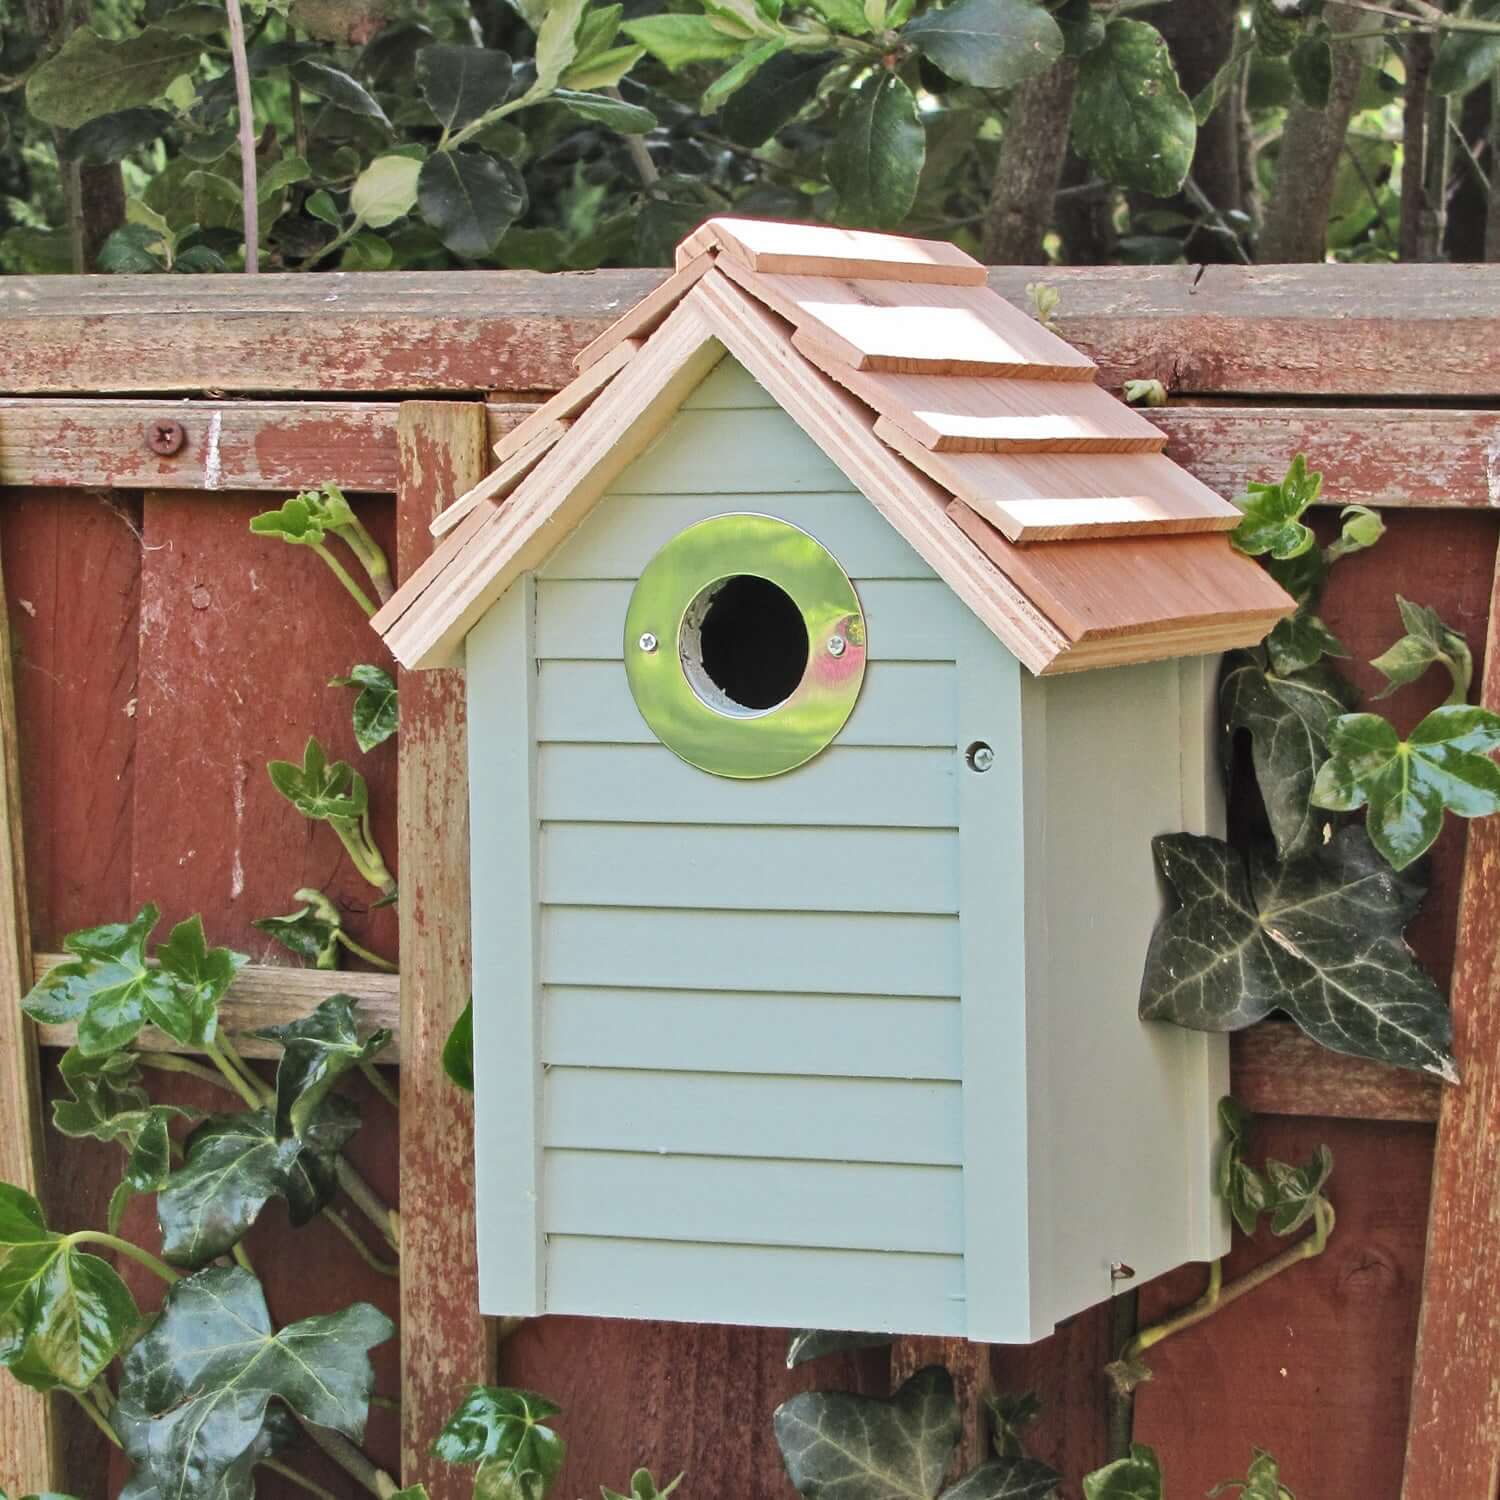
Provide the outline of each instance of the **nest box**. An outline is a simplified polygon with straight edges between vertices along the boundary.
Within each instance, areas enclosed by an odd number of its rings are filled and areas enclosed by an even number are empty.
[[[1224,1252],[1227,1229],[1211,1193],[1215,1104],[1228,1085],[1225,1039],[1138,1021],[1135,1005],[1148,938],[1162,906],[1149,848],[1155,833],[1214,830],[1213,653],[1258,641],[1292,602],[1224,537],[1239,513],[1162,454],[1163,435],[1098,386],[1088,358],[987,289],[984,269],[953,246],[815,227],[716,219],[683,241],[673,275],[577,357],[579,376],[498,444],[499,468],[437,520],[438,549],[375,619],[405,666],[467,668],[481,1303],[492,1314],[558,1313],[888,1331],[1026,1343],[1112,1291],[1112,1265],[1143,1278]]]

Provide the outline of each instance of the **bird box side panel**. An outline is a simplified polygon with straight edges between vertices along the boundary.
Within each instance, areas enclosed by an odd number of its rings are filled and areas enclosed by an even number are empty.
[[[1221,1253],[1211,1195],[1217,1099],[1227,1083],[1227,1039],[1137,1019],[1139,985],[1150,936],[1166,905],[1150,852],[1153,835],[1183,830],[1204,831],[1214,815],[1209,796],[1205,696],[1212,670],[1199,658],[1035,680],[1026,689],[1028,721],[1038,726],[1027,765],[1027,804],[1045,808],[1043,835],[1028,845],[1028,895],[1046,935],[1031,1000],[1042,1029],[1033,1063],[1033,1123],[1049,1159],[1044,1257],[1050,1285],[1038,1305],[1043,1333],[1061,1319],[1185,1262]],[[1117,1281],[1112,1265],[1135,1273]]]
[[[534,685],[538,1054],[541,1072],[536,1200],[547,1312],[953,1334],[964,1331],[963,1110],[957,902],[957,716],[953,637],[962,608],[943,584],[745,373],[726,361],[539,574],[531,662]],[[631,698],[624,670],[624,615],[636,579],[655,551],[689,524],[741,509],[782,517],[813,534],[853,577],[867,621],[871,651],[862,695],[831,747],[797,770],[753,782],[712,775],[687,765],[654,738]],[[476,974],[476,1007],[508,1011],[516,997],[490,994]],[[482,1175],[511,1144],[481,1143]],[[484,1245],[481,1257],[498,1266],[512,1247]],[[476,889],[476,931],[492,919]]]

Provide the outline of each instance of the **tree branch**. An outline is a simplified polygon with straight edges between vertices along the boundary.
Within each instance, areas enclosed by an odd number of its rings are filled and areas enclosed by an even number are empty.
[[[1071,59],[1064,59],[1046,72],[1019,85],[1011,94],[982,237],[982,258],[991,263],[1044,264],[1043,237],[1050,226],[1068,141],[1068,126],[1076,87],[1077,66]]]

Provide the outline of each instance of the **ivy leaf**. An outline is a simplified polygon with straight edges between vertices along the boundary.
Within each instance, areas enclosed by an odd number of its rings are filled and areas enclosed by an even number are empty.
[[[1319,1146],[1312,1159],[1305,1167],[1298,1168],[1274,1159],[1267,1158],[1266,1170],[1275,1194],[1271,1223],[1273,1234],[1284,1236],[1294,1233],[1312,1218],[1323,1189],[1333,1169],[1332,1153],[1327,1146]]]
[[[1226,735],[1243,730],[1250,734],[1253,766],[1279,854],[1286,859],[1315,843],[1321,822],[1309,802],[1317,772],[1326,757],[1330,727],[1351,705],[1354,691],[1346,679],[1323,664],[1287,676],[1271,671],[1261,651],[1232,653],[1220,689],[1220,711]]]
[[[122,1117],[140,1113],[150,1108],[150,1097],[141,1085],[140,1067],[133,1052],[123,1051],[91,1057],[75,1046],[64,1053],[59,1063],[59,1074],[71,1097],[53,1100],[53,1125],[60,1133],[71,1138],[93,1138],[107,1142],[119,1138],[115,1122]]]
[[[476,259],[489,255],[511,224],[526,208],[526,192],[523,179],[513,166],[482,151],[436,151],[422,166],[418,184],[418,203],[424,220],[438,232],[445,246],[457,256]]]
[[[555,1403],[534,1393],[518,1389],[475,1386],[432,1444],[431,1453],[451,1464],[481,1464],[475,1487],[476,1500],[544,1500],[554,1485],[565,1456],[565,1443],[545,1422],[562,1411]]]
[[[953,80],[981,88],[1008,89],[1049,69],[1062,56],[1065,38],[1051,15],[1033,0],[958,0],[940,10],[930,10],[905,25],[900,35]]]
[[[349,1070],[372,1061],[391,1043],[392,1032],[379,1028],[361,1041],[355,1019],[356,1000],[345,994],[337,994],[323,1001],[311,1014],[286,1025],[262,1028],[251,1035],[280,1044],[283,1049],[276,1080],[277,1103],[276,1126],[279,1135],[304,1138],[337,1081]]]
[[[844,1494],[857,1494],[860,1500],[934,1500],[962,1427],[948,1370],[934,1365],[918,1371],[889,1399],[830,1392],[803,1392],[778,1406],[772,1420],[790,1483],[808,1500],[834,1500]]]
[[[1162,1500],[1163,1491],[1161,1471],[1154,1451],[1148,1445],[1131,1443],[1129,1457],[1118,1460],[1083,1478],[1082,1484],[1085,1500]]]
[[[1060,1473],[1041,1461],[1025,1456],[992,1459],[980,1465],[944,1492],[944,1500],[1055,1500],[1062,1477]]]
[[[1108,24],[1103,43],[1080,58],[1072,130],[1074,147],[1107,181],[1158,197],[1169,197],[1180,191],[1191,165],[1198,130],[1192,104],[1181,88],[1165,42],[1157,30],[1145,22],[1118,17]]]
[[[1279,620],[1266,639],[1265,646],[1273,669],[1280,677],[1288,677],[1314,666],[1325,656],[1346,658],[1351,654],[1317,615],[1300,609],[1293,615]]]
[[[1240,1500],[1295,1500],[1295,1495],[1280,1482],[1278,1464],[1271,1455],[1257,1448],[1253,1450],[1254,1455],[1245,1481],[1225,1481],[1208,1492],[1210,1499],[1232,1491],[1238,1491]]]
[[[289,1411],[279,1405],[269,1407],[261,1431],[239,1458],[227,1468],[208,1500],[255,1500],[256,1489],[253,1471],[256,1465],[296,1445],[303,1433]],[[111,1421],[136,1469],[135,1475],[119,1496],[119,1500],[163,1500],[163,1492],[151,1479],[148,1466],[151,1416],[120,1399],[111,1414]]]
[[[550,96],[553,102],[561,104],[574,114],[625,134],[642,134],[654,128],[658,123],[655,115],[648,109],[603,94],[558,88]]]
[[[992,1448],[998,1457],[1017,1457],[1026,1456],[1021,1434],[1023,1429],[1035,1421],[1041,1410],[1041,1402],[1033,1390],[1015,1396],[993,1393],[985,1397],[984,1403],[990,1419]]]
[[[1305,510],[1318,499],[1322,482],[1321,472],[1307,470],[1305,456],[1299,452],[1294,458],[1285,478],[1277,484],[1250,482],[1247,487],[1249,493],[1235,500],[1244,513],[1243,519],[1231,534],[1231,541],[1238,550],[1250,556],[1269,555],[1283,561],[1296,557],[1314,547],[1314,533],[1299,520]]]
[[[886,1333],[809,1330],[797,1330],[789,1338],[786,1359],[787,1368],[792,1369],[806,1362],[832,1354],[885,1346],[893,1343],[895,1335]]]
[[[839,55],[834,52],[809,52],[788,49],[770,58],[725,102],[720,116],[725,135],[736,144],[754,147],[762,145],[800,113],[816,96],[820,84]]]
[[[73,129],[105,115],[148,104],[161,96],[175,77],[196,70],[205,45],[201,38],[175,34],[156,25],[118,41],[101,37],[92,27],[84,26],[72,32],[58,52],[32,70],[26,84],[26,105],[31,114],[46,124]]]
[[[44,1391],[58,1385],[85,1392],[109,1365],[135,1331],[140,1317],[132,1296],[113,1268],[104,1260],[76,1249],[69,1237],[48,1231],[38,1200],[16,1187],[0,1182],[0,1365],[25,1384]]]
[[[912,208],[926,149],[925,133],[912,92],[896,74],[882,69],[870,73],[839,109],[835,133],[826,157],[827,174],[838,196],[840,222],[881,228],[898,224]]]
[[[1248,859],[1221,840],[1182,833],[1153,839],[1153,855],[1181,905],[1158,924],[1150,942],[1141,991],[1140,1016],[1208,1031],[1238,1031],[1281,1009],[1313,1039],[1335,1051],[1429,1072],[1451,1083],[1459,1079],[1451,1050],[1451,1018],[1442,994],[1416,962],[1401,933],[1421,903],[1424,887],[1388,869],[1358,826],[1349,826],[1312,854],[1280,864],[1262,847]]]
[[[254,919],[251,926],[267,933],[289,951],[325,971],[338,968],[338,935],[342,928],[342,919],[337,909],[322,892],[312,888],[303,888],[294,893],[295,898],[305,902],[298,910],[285,916]]]
[[[316,58],[304,56],[292,65],[292,75],[299,84],[331,104],[355,116],[374,120],[388,130],[392,128],[389,118],[372,94],[346,72]]]
[[[368,792],[363,777],[346,762],[340,761],[329,764],[321,746],[315,737],[310,737],[305,748],[302,766],[283,761],[268,762],[268,774],[275,788],[306,817],[316,820],[358,818],[367,810]]]
[[[1473,672],[1473,659],[1465,637],[1445,625],[1435,611],[1397,595],[1397,604],[1407,633],[1371,663],[1387,680],[1387,685],[1376,697],[1387,697],[1401,686],[1419,679],[1433,664],[1440,664],[1449,672],[1454,687],[1447,701],[1452,705],[1466,702]]]
[[[1366,824],[1371,841],[1396,871],[1404,869],[1429,848],[1441,830],[1445,808],[1466,819],[1500,812],[1500,768],[1490,755],[1500,744],[1500,716],[1481,708],[1452,703],[1434,710],[1402,741],[1388,720],[1373,714],[1347,714],[1334,721],[1329,735],[1329,758],[1319,770],[1312,792],[1313,804],[1334,811],[1352,811],[1368,804]]]
[[[185,1165],[172,1175],[156,1200],[165,1256],[176,1265],[199,1266],[234,1247],[249,1231],[272,1196],[285,1198],[293,1225],[308,1223],[332,1197],[334,1188],[333,1156],[359,1126],[353,1102],[337,1097],[325,1102],[317,1133],[312,1139],[278,1136],[272,1111],[263,1109],[209,1117],[187,1140]]]
[[[249,521],[250,532],[261,535],[276,535],[289,544],[316,546],[322,544],[328,532],[337,533],[340,528],[354,525],[355,517],[342,492],[333,484],[325,484],[321,489],[304,491],[288,499],[276,510],[259,514]],[[308,211],[336,228],[343,222],[330,197],[321,190],[308,199]],[[326,206],[313,202],[321,196],[327,200]]]
[[[1500,65],[1500,34],[1451,31],[1443,33],[1432,68],[1429,87],[1439,95],[1464,95],[1490,80]],[[1500,19],[1500,0],[1481,0],[1472,11],[1474,18],[1486,20]]]
[[[1215,1191],[1226,1202],[1238,1226],[1247,1235],[1255,1233],[1261,1215],[1271,1204],[1273,1195],[1264,1176],[1244,1160],[1244,1148],[1250,1122],[1249,1113],[1233,1097],[1225,1096],[1219,1103],[1218,1116],[1226,1137],[1217,1159]]]
[[[721,32],[708,15],[672,14],[665,13],[636,18],[623,23],[620,30],[674,72],[693,63],[737,58],[744,47],[744,40]]]
[[[684,1476],[681,1472],[663,1489],[659,1489],[653,1476],[649,1470],[640,1467],[632,1474],[628,1495],[621,1495],[605,1486],[600,1485],[602,1500],[666,1500],[680,1485]]]
[[[175,993],[170,1009],[157,1002],[148,1009],[152,1020],[176,1040],[188,1046],[201,1046],[213,1039],[217,1030],[218,1007],[240,969],[248,962],[248,956],[223,947],[208,948],[200,916],[195,915],[174,926],[167,942],[156,947],[155,959],[162,972],[175,980]]]
[[[164,1500],[211,1495],[260,1440],[272,1399],[280,1401],[311,1423],[362,1441],[374,1376],[367,1351],[395,1334],[391,1320],[370,1305],[360,1302],[331,1315],[305,1319],[274,1331],[260,1284],[252,1274],[237,1268],[204,1270],[171,1286],[157,1322],[125,1357],[120,1395],[146,1422],[144,1468]]]
[[[471,1094],[474,1089],[473,1001],[471,996],[445,1041],[442,1053],[442,1063],[445,1074],[454,1083]]]
[[[512,58],[503,51],[470,46],[432,44],[417,51],[415,61],[416,77],[427,104],[446,133],[462,128],[505,102],[513,86]]]
[[[187,1112],[170,1106],[153,1106],[132,1126],[128,1135],[120,1137],[127,1146],[126,1166],[121,1181],[112,1193],[107,1212],[106,1225],[109,1233],[118,1234],[125,1209],[132,1197],[160,1191],[167,1183],[171,1167],[170,1120]]]
[[[331,678],[329,686],[358,686],[361,690],[353,705],[353,725],[356,741],[362,751],[367,752],[391,737],[398,727],[398,689],[390,673],[374,664],[356,664],[347,676]]]

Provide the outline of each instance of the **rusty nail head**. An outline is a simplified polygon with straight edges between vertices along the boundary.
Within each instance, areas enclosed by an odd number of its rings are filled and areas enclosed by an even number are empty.
[[[174,419],[153,419],[145,425],[145,441],[149,449],[160,456],[172,456],[181,450],[186,440],[186,434],[182,425]]]

